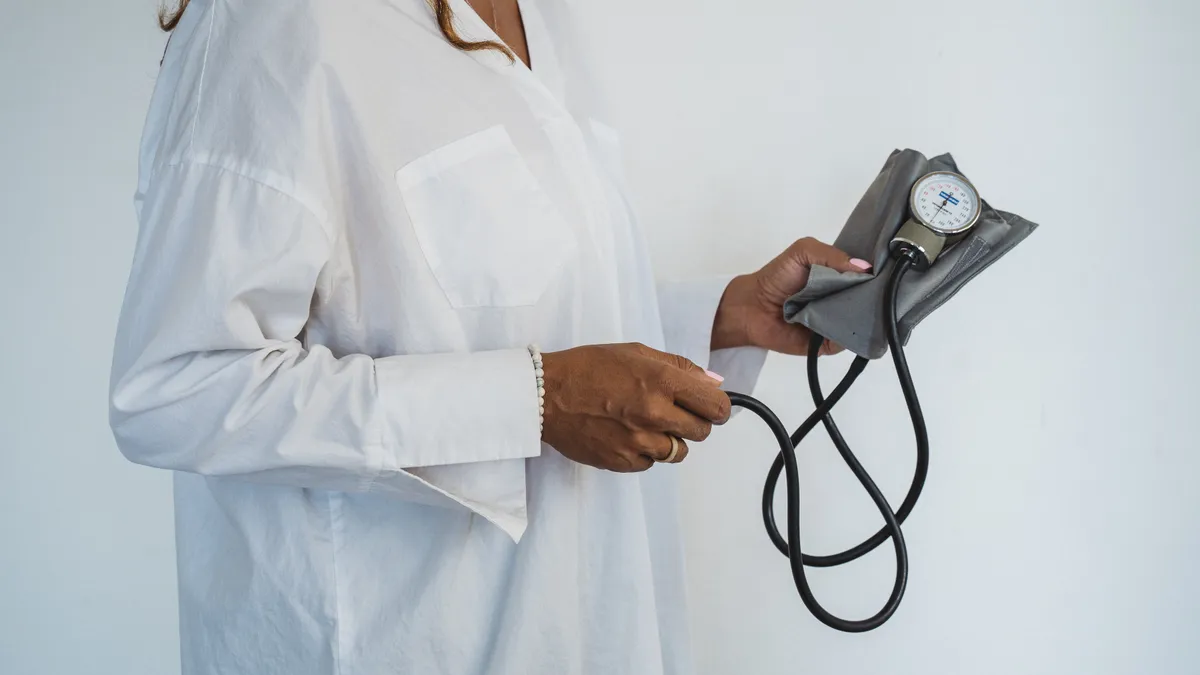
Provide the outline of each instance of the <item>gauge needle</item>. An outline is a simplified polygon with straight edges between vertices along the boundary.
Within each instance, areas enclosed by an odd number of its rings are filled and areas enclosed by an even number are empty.
[[[936,216],[942,211],[949,200],[949,198],[948,198],[943,201],[943,202],[938,208],[934,215],[933,219],[936,219]]]

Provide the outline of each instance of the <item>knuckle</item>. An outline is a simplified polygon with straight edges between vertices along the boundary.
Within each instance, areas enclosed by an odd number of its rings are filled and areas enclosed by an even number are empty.
[[[655,422],[661,425],[669,421],[675,413],[676,407],[673,397],[664,396],[656,398],[651,408]]]
[[[664,368],[659,371],[655,380],[655,389],[660,394],[672,393],[677,389],[676,380],[670,369]]]
[[[644,431],[639,431],[634,434],[632,440],[632,445],[638,453],[642,453],[655,449],[655,434]]]
[[[660,402],[657,396],[650,395],[640,396],[638,401],[631,408],[629,414],[630,419],[634,422],[635,426],[634,431],[640,430],[654,423],[659,414]]]
[[[630,426],[630,431],[636,433],[648,427],[653,427],[658,425],[662,417],[662,406],[660,401],[654,397],[647,397],[634,407],[629,416]]]

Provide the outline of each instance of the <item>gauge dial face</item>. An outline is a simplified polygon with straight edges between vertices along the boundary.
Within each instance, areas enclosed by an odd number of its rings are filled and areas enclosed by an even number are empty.
[[[978,218],[980,211],[980,201],[974,187],[963,176],[949,172],[934,172],[923,177],[914,185],[910,199],[910,206],[914,217],[923,224],[941,234],[955,234],[970,228]]]

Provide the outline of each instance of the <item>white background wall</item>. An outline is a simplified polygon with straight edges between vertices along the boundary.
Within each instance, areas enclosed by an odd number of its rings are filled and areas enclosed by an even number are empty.
[[[773,452],[767,431],[745,415],[720,432],[686,463],[696,646],[703,673],[1165,675],[1200,673],[1200,584],[1194,572],[1200,532],[1200,447],[1197,269],[1200,130],[1200,5],[1189,0],[1025,0],[901,3],[873,0],[805,1],[607,0],[597,30],[621,47],[600,70],[616,97],[637,197],[663,275],[748,271],[803,234],[831,240],[892,147],[952,152],[992,203],[1044,224],[1042,229],[920,327],[909,350],[931,427],[934,453],[928,488],[906,531],[913,566],[908,595],[895,619],[875,634],[848,636],[827,630],[807,615],[759,524],[758,493]],[[134,237],[132,209],[136,143],[163,41],[150,24],[152,0],[0,0],[0,284],[0,673],[165,674],[179,669],[169,477],[124,463],[106,430],[105,399],[110,346]],[[848,437],[888,494],[899,501],[912,469],[911,442],[895,378],[885,363],[874,365],[838,411]],[[878,515],[823,438],[803,451],[806,547],[824,553],[855,543],[878,526]],[[852,569],[813,572],[818,595],[836,612],[858,617],[874,612],[890,588],[891,552],[883,548]],[[772,358],[758,393],[793,425],[808,411],[800,359]],[[826,368],[832,379],[846,362],[835,358]]]

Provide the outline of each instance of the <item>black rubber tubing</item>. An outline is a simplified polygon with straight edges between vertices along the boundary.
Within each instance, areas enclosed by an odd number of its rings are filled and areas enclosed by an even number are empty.
[[[913,510],[923,488],[928,471],[929,447],[927,430],[900,339],[897,318],[897,299],[901,280],[912,266],[913,260],[905,254],[897,258],[889,281],[883,309],[889,347],[910,415],[916,440],[917,460],[913,481],[899,509],[894,513],[886,499],[851,450],[833,420],[831,412],[866,367],[868,360],[862,357],[855,358],[846,374],[828,397],[823,396],[819,380],[818,361],[823,337],[812,335],[808,357],[808,380],[816,409],[791,436],[773,411],[752,396],[729,392],[732,404],[753,412],[770,427],[780,448],[768,474],[763,494],[762,507],[765,528],[777,549],[790,559],[794,582],[804,604],[816,618],[826,625],[845,632],[863,632],[875,629],[887,621],[898,608],[907,584],[908,572],[907,550],[900,526]],[[885,521],[884,527],[862,543],[839,553],[821,556],[804,554],[800,547],[799,520],[800,498],[798,466],[794,450],[818,424],[822,424],[842,457],[871,498]],[[892,540],[896,555],[896,579],[887,603],[874,615],[863,620],[848,620],[835,616],[822,607],[810,589],[804,567],[835,567],[854,561],[873,550],[888,539]],[[774,496],[781,472],[785,475],[787,503],[787,539],[780,534],[774,515]]]

